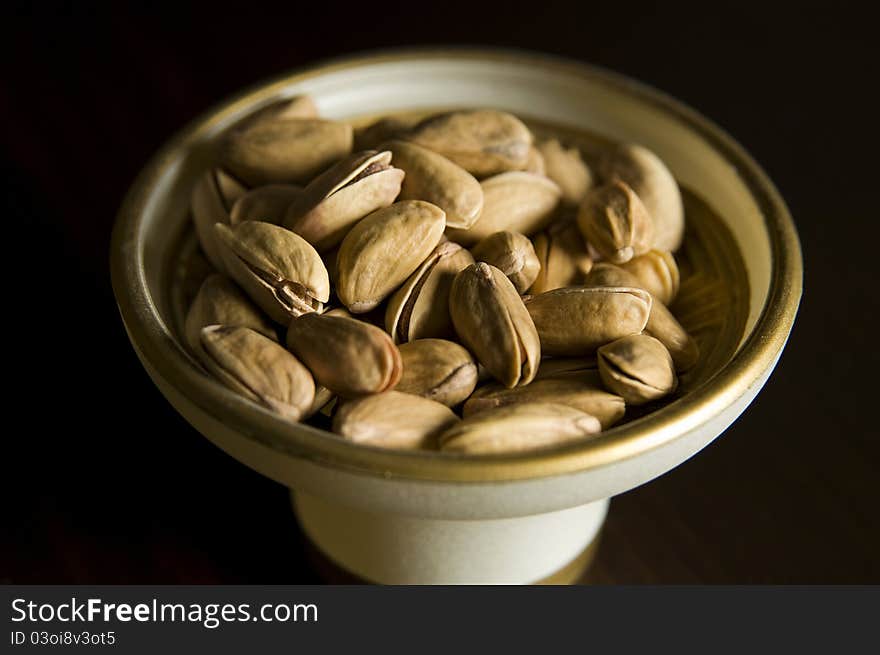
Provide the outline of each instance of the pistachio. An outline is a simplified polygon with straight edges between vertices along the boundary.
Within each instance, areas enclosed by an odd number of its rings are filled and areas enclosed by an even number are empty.
[[[598,434],[602,428],[598,419],[580,410],[558,403],[527,402],[508,405],[475,414],[454,425],[438,438],[442,451],[469,454],[488,454],[523,451],[570,442]]]
[[[354,138],[355,148],[359,150],[376,149],[390,140],[404,138],[407,132],[418,122],[410,119],[390,118],[382,118],[366,126],[355,130]]]
[[[290,205],[285,218],[284,225],[311,243],[320,251],[331,249],[339,243],[355,223],[370,213],[391,204],[400,192],[404,174],[402,170],[391,165],[391,153],[370,150],[353,154],[334,165],[309,183],[299,198]]]
[[[661,159],[648,149],[636,144],[624,144],[606,153],[600,158],[598,169],[600,175],[605,181],[621,180],[632,188],[645,206],[654,223],[653,248],[674,252],[680,247],[684,234],[684,212],[682,198],[674,177]]]
[[[501,231],[490,235],[481,241],[472,249],[471,253],[476,261],[483,261],[496,267],[510,279],[519,294],[524,293],[534,282],[540,270],[540,264],[531,241],[523,234],[507,231]]]
[[[457,343],[441,339],[419,339],[399,346],[404,371],[395,390],[425,397],[451,407],[463,402],[473,391],[477,383],[477,367],[468,351]]]
[[[607,429],[623,417],[625,409],[624,399],[601,388],[598,371],[594,370],[592,380],[579,379],[575,377],[549,378],[534,381],[528,385],[509,389],[497,384],[492,384],[481,387],[467,400],[463,408],[463,414],[465,418],[477,413],[499,407],[526,402],[546,402],[563,404],[590,414],[598,419],[602,429]]]
[[[585,238],[607,259],[615,263],[623,263],[650,250],[654,236],[654,227],[651,217],[639,198],[628,185],[621,181],[617,180],[606,185],[591,189],[580,206],[577,219],[578,225]]]
[[[330,287],[327,271],[317,252],[301,237],[281,227],[262,222],[246,221],[231,227],[220,223],[215,226],[222,248],[221,253],[225,266],[233,278],[258,305],[275,321],[285,324],[293,317],[307,312],[320,311],[329,298]]]
[[[277,342],[277,335],[274,327],[262,313],[251,302],[240,289],[222,274],[212,274],[205,279],[187,313],[184,331],[186,342],[195,354],[201,349],[201,329],[209,325],[223,325],[233,327],[247,327]]]
[[[478,220],[468,230],[447,229],[447,237],[464,245],[473,245],[495,232],[506,230],[531,235],[543,229],[552,219],[558,204],[561,192],[558,186],[550,180],[542,176],[520,171],[499,174],[481,181],[483,193],[483,208]]]
[[[639,286],[646,289],[658,300],[668,306],[675,298],[678,292],[680,284],[680,273],[674,257],[670,252],[654,249],[621,265],[623,269],[632,274],[639,282]]]
[[[456,275],[449,298],[450,313],[457,333],[462,342],[497,380],[508,387],[529,383],[536,373],[541,355],[541,348],[535,326],[513,284],[500,270],[483,262],[468,266]]]
[[[534,237],[533,242],[535,252],[539,262],[539,272],[528,292],[534,295],[547,291],[580,283],[593,264],[576,223],[570,222],[556,226],[552,226]]]
[[[533,145],[534,146],[530,146],[528,156],[525,164],[523,170],[527,172],[539,175],[546,175],[546,166],[544,157],[541,151]]]
[[[493,110],[469,110],[449,112],[429,117],[417,124],[405,138],[422,146],[439,153],[475,175],[481,177],[513,170],[520,170],[527,164],[532,138],[531,132],[519,119],[509,113]]]
[[[336,398],[336,394],[325,387],[321,385],[316,385],[315,390],[314,399],[311,405],[306,411],[303,416],[303,421],[320,412],[327,413],[328,406],[335,402]]]
[[[291,320],[286,337],[287,347],[308,367],[319,384],[345,398],[391,390],[400,379],[402,368],[400,352],[386,333],[381,329],[362,321],[344,316],[308,313]]]
[[[623,397],[627,403],[637,405],[658,399],[674,391],[677,385],[672,359],[665,346],[656,339],[647,335],[633,335],[616,340],[598,349],[599,371],[603,382],[607,388]]]
[[[445,226],[445,214],[441,209],[427,202],[410,200],[399,202],[374,212],[357,223],[344,238],[337,257],[337,276],[336,290],[340,300],[354,313],[367,312],[375,307],[407,279],[429,255],[439,242]]]
[[[475,262],[469,251],[450,241],[441,241],[420,266],[390,298],[385,312],[385,327],[396,343],[403,343],[428,337],[449,337],[455,335],[449,310],[449,295],[455,274]]]
[[[200,333],[203,358],[203,363],[216,378],[233,390],[293,421],[299,421],[313,402],[315,389],[312,376],[297,358],[274,341],[247,327],[212,325],[203,328]]]
[[[333,431],[356,443],[386,448],[413,449],[436,449],[435,437],[459,422],[459,418],[447,407],[433,400],[395,391],[382,393],[344,402],[336,412],[333,421]]]
[[[194,224],[201,249],[214,267],[220,271],[224,270],[219,246],[214,228],[215,223],[230,223],[230,211],[237,200],[246,193],[247,189],[222,169],[215,168],[209,170],[200,177],[192,191],[191,204]]]
[[[251,186],[257,186],[275,183],[305,183],[322,170],[351,152],[353,133],[350,125],[338,122],[314,119],[265,119],[229,132],[223,145],[222,158],[224,165],[231,173]]]
[[[556,183],[562,191],[561,202],[570,206],[578,206],[586,195],[593,183],[591,171],[583,161],[577,148],[564,148],[556,138],[541,142],[537,147],[545,163],[545,175]]]
[[[391,150],[395,164],[406,172],[403,182],[400,198],[425,200],[441,208],[446,214],[446,222],[449,227],[467,229],[478,219],[483,206],[483,190],[478,181],[467,171],[443,156],[416,144],[403,141],[392,141],[382,146]]]
[[[588,379],[594,377],[598,369],[598,365],[595,355],[581,357],[562,357],[546,358],[541,361],[538,371],[535,377],[535,381],[554,378],[571,378]]]
[[[623,336],[642,332],[650,314],[652,299],[645,290],[629,287],[569,287],[549,291],[527,299],[526,306],[540,337],[541,349],[545,355],[558,356],[580,356],[590,354],[601,346]]]
[[[301,195],[303,189],[294,185],[272,184],[255,188],[241,196],[232,207],[229,222],[233,225],[246,221],[261,221],[277,225],[281,223],[290,204]]]
[[[286,119],[309,119],[318,118],[318,110],[312,97],[304,94],[276,101],[252,114],[241,122],[238,126],[252,125],[260,121]]]

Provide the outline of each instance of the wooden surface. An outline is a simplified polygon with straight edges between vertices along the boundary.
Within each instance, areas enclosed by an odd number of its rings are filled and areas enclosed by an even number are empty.
[[[149,13],[75,14],[70,8],[19,9],[2,22],[9,30],[0,107],[6,257],[14,272],[6,279],[7,357],[27,364],[6,369],[16,394],[7,396],[2,464],[6,506],[0,519],[0,580],[10,582],[316,583],[327,578],[292,519],[286,490],[251,472],[213,447],[175,413],[149,381],[126,340],[109,287],[108,242],[115,211],[138,169],[171,133],[219,100],[247,84],[328,56],[360,49],[431,42],[492,44],[546,50],[608,66],[664,89],[711,117],[741,142],[766,168],[792,209],[803,241],[806,264],[805,295],[798,321],[779,367],[758,399],[727,433],[687,463],[661,478],[613,500],[597,560],[586,581],[601,583],[880,583],[878,500],[878,431],[872,418],[878,366],[875,332],[877,265],[876,163],[864,136],[875,130],[876,119],[860,99],[873,41],[855,15],[846,24],[819,13],[713,8],[712,14],[610,7],[575,10],[561,2],[501,10],[455,2],[420,5],[418,17],[399,8],[378,19],[374,6],[346,10],[310,5],[306,24],[303,12],[219,14],[209,5]]]

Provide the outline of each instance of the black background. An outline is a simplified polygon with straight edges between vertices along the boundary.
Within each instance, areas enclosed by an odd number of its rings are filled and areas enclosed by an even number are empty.
[[[148,379],[127,342],[109,287],[109,234],[121,197],[147,158],[183,124],[241,87],[324,58],[367,49],[433,44],[497,45],[547,51],[605,66],[656,86],[696,108],[732,134],[764,166],[790,206],[802,239],[806,273],[801,313],[779,367],[756,402],[727,433],[696,458],[659,480],[615,500],[591,582],[880,582],[878,500],[878,429],[869,416],[876,405],[878,360],[875,344],[878,218],[877,112],[870,100],[877,76],[877,34],[856,3],[699,5],[535,2],[528,3],[410,2],[189,4],[176,6],[6,5],[0,102],[6,312],[3,471],[7,505],[0,534],[0,579],[16,582],[318,582],[323,578],[289,514],[286,491],[233,461],[205,441],[173,411]]]

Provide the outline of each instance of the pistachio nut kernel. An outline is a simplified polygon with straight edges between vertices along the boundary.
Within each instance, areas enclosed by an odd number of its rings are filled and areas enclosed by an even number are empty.
[[[607,184],[590,190],[579,208],[577,222],[585,239],[606,259],[614,263],[622,263],[651,250],[654,238],[654,227],[651,217],[639,198],[631,188],[622,181],[617,180]]]
[[[396,389],[401,392],[425,397],[451,407],[459,404],[469,397],[476,387],[478,375],[476,364],[468,351],[456,342],[440,339],[418,339],[399,346],[403,365],[403,373]]]
[[[663,344],[651,336],[642,334],[621,338],[600,348],[597,352],[601,379],[607,388],[623,397],[627,404],[637,405],[661,398],[674,391],[677,385],[677,380],[671,356]]]
[[[445,405],[430,399],[395,391],[388,391],[343,402],[335,413],[333,420],[333,431],[347,439],[356,443],[386,448],[436,450],[436,436],[459,422],[459,418]]]
[[[551,227],[535,236],[533,240],[534,250],[539,262],[539,272],[529,290],[530,294],[535,295],[559,288],[580,284],[593,265],[593,261],[588,252],[579,229],[573,221],[565,224]]]
[[[310,182],[299,197],[289,207],[284,222],[285,227],[295,232],[312,244],[322,253],[338,245],[354,224],[372,212],[391,204],[400,192],[404,171],[391,165],[391,152],[364,151],[350,155],[330,168]]]
[[[462,342],[497,380],[508,387],[530,383],[537,370],[541,355],[541,348],[535,326],[519,295],[510,280],[498,269],[484,262],[480,262],[467,267],[456,275],[449,298],[450,312],[456,332]]]
[[[561,202],[568,206],[577,206],[582,202],[593,183],[593,177],[589,168],[584,162],[577,148],[564,148],[556,138],[540,142],[537,147],[543,158],[545,169],[544,174],[558,185],[561,190]]]
[[[230,214],[230,224],[234,225],[246,221],[261,221],[277,225],[281,223],[290,204],[298,198],[303,191],[300,186],[281,184],[270,184],[252,189],[240,197],[232,207]]]
[[[215,168],[207,171],[199,178],[191,194],[191,207],[195,229],[202,250],[214,268],[220,271],[224,270],[220,249],[214,229],[216,223],[230,223],[230,212],[235,202],[248,191],[243,185],[221,169]]]
[[[284,228],[264,222],[246,221],[230,227],[218,223],[215,228],[222,246],[221,253],[226,268],[231,276],[260,307],[276,322],[286,325],[293,316],[323,310],[323,304],[329,300],[330,287],[328,273],[319,255],[304,239]]]
[[[655,299],[669,306],[677,295],[680,285],[680,275],[678,266],[672,253],[654,249],[621,265],[623,269],[630,273],[639,281],[639,285],[651,293]]]
[[[398,202],[370,214],[355,225],[343,239],[337,258],[337,276],[336,291],[340,300],[353,313],[365,313],[376,307],[410,276],[431,253],[441,239],[445,225],[445,213],[435,205],[422,201],[409,200]]]
[[[558,403],[527,402],[508,405],[475,414],[454,425],[438,437],[441,451],[468,454],[488,454],[525,451],[574,441],[597,435],[602,428],[598,419],[580,410]]]
[[[471,253],[476,261],[483,261],[496,267],[510,279],[519,294],[524,293],[534,282],[540,270],[540,264],[531,241],[523,234],[507,231],[501,231],[490,235],[481,241],[472,249]]]

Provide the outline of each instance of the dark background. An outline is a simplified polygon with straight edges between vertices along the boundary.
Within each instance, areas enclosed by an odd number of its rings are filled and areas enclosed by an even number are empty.
[[[109,234],[122,195],[148,157],[178,128],[231,93],[269,76],[347,52],[404,45],[445,44],[497,45],[547,51],[605,66],[663,89],[715,120],[749,150],[777,183],[795,218],[803,243],[806,277],[800,316],[779,367],[757,400],[728,432],[694,459],[653,483],[614,499],[596,564],[587,581],[625,583],[880,583],[879,436],[873,416],[878,365],[873,323],[877,315],[877,112],[868,99],[876,83],[878,56],[871,21],[840,1],[815,8],[763,5],[639,6],[629,3],[534,3],[410,2],[357,3],[204,4],[144,9],[120,3],[99,10],[80,3],[5,7],[0,98],[6,317],[3,454],[0,458],[7,507],[0,519],[0,580],[14,582],[311,583],[325,575],[291,519],[286,490],[241,466],[204,440],[173,411],[146,376],[127,341],[109,288]]]

